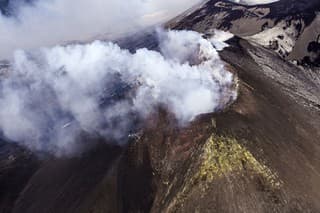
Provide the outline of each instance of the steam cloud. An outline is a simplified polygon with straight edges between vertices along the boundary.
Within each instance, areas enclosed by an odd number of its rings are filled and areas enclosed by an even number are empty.
[[[241,4],[248,5],[253,5],[266,4],[276,2],[280,0],[228,0],[234,2]]]
[[[24,1],[10,0],[13,15],[9,17],[0,14],[0,59],[10,58],[16,49],[32,49],[45,46],[50,46],[71,41],[88,40],[95,38],[104,38],[109,39],[118,36],[121,34],[139,30],[150,25],[156,24],[174,16],[187,9],[202,0],[108,0],[32,0],[31,3],[21,3]]]
[[[113,43],[97,41],[84,45],[57,46],[52,48],[43,48],[33,52],[17,51],[11,64],[11,71],[1,80],[0,89],[0,127],[5,137],[23,144],[32,149],[51,152],[57,155],[65,155],[74,152],[77,148],[78,137],[82,132],[114,139],[123,144],[137,116],[142,119],[146,117],[159,105],[167,107],[177,118],[183,126],[199,114],[211,112],[223,108],[228,103],[236,98],[233,75],[227,71],[211,41],[202,38],[200,34],[190,31],[167,31],[159,30],[158,34],[161,52],[144,49],[140,49],[133,53],[123,49]]]

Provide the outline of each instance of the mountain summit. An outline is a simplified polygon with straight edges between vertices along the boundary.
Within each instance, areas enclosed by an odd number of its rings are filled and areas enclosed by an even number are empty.
[[[130,111],[125,118],[130,119],[130,130],[125,136],[127,143],[120,144],[98,134],[88,135],[82,132],[73,145],[81,145],[81,152],[71,156],[59,156],[43,151],[33,151],[18,142],[14,143],[4,136],[0,143],[0,213],[38,213],[164,212],[226,212],[230,213],[299,212],[320,212],[320,95],[320,21],[319,16],[320,2],[316,0],[282,0],[260,5],[220,0],[212,0],[203,3],[174,18],[164,25],[170,34],[159,34],[158,30],[148,30],[118,39],[107,48],[99,43],[94,43],[102,52],[113,53],[111,59],[118,62],[111,70],[115,72],[114,79],[126,79],[134,75],[136,81],[128,87],[104,87],[102,104],[118,103],[144,91],[153,94],[148,98],[161,97],[165,100],[173,94],[178,111],[203,104],[206,92],[192,93],[195,85],[220,85],[215,94],[220,94],[215,100],[220,100],[214,110],[202,112],[202,108],[198,114],[182,124],[176,111],[170,109],[171,102],[160,102],[140,101],[138,106],[145,112],[152,105],[154,109],[140,117]],[[99,71],[103,74],[108,64],[102,63],[105,57],[99,57],[99,63],[93,63],[99,54],[86,54],[91,45],[70,47],[59,47],[53,51],[43,50],[34,54],[22,54],[24,61],[32,60],[32,64],[18,63],[20,71],[37,68],[38,72],[54,69],[53,78],[67,80],[68,70],[77,71],[78,63],[72,63],[80,58],[82,65],[92,72]],[[183,81],[172,87],[172,78],[165,78],[160,87],[156,81],[163,78],[162,72],[156,73],[160,66],[169,67],[176,67],[173,78],[180,79],[179,73],[183,73]],[[11,64],[3,62],[0,66],[1,79],[6,79],[12,69]],[[110,126],[102,122],[102,130],[111,126],[124,123],[122,118],[114,117]],[[179,98],[188,93],[196,96],[198,101],[188,101],[182,102]],[[216,75],[212,82],[205,79],[208,69],[215,70]],[[62,113],[75,102],[66,101],[69,105],[49,111]],[[86,80],[94,90],[101,80],[100,76],[94,81]],[[72,101],[82,98],[80,106],[86,106],[87,96],[73,97]],[[78,125],[76,118],[73,124],[64,122],[63,129]],[[57,80],[50,87],[50,93],[38,93],[53,95]],[[83,89],[86,85],[73,84],[75,89]],[[48,79],[42,77],[40,85],[49,83]],[[35,77],[27,73],[32,82],[37,82]],[[136,99],[128,99],[127,104],[135,103]],[[124,112],[124,107],[118,107],[117,113]],[[187,35],[184,40],[178,39],[181,34]],[[141,72],[146,67],[154,72]],[[74,52],[76,48],[81,49],[81,55]],[[58,53],[66,56],[59,61]],[[46,111],[39,110],[39,118]],[[72,60],[65,57],[74,53]],[[152,64],[150,58],[160,62]],[[32,84],[37,93],[37,84]],[[75,75],[76,80],[84,78]],[[96,97],[89,92],[89,98]],[[131,66],[125,66],[129,60]],[[109,90],[112,98],[108,99]],[[52,96],[45,96],[44,101]],[[49,139],[44,144],[49,145]]]

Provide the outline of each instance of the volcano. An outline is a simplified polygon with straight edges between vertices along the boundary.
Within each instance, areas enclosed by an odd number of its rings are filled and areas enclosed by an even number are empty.
[[[210,38],[214,33],[214,29],[229,31],[236,35],[227,41],[228,46],[218,52],[228,70],[237,77],[238,98],[223,109],[199,115],[188,124],[181,126],[173,113],[161,105],[141,123],[134,133],[130,134],[126,145],[115,145],[107,142],[105,138],[86,139],[93,140],[94,145],[84,152],[72,157],[59,157],[43,153],[33,152],[23,146],[8,141],[4,136],[0,143],[0,213],[45,213],[158,212],[286,212],[320,212],[320,122],[319,17],[320,3],[316,0],[282,0],[268,4],[258,5],[245,5],[227,1],[211,0],[197,6],[171,20],[165,24],[166,28],[176,30],[192,30],[202,33],[203,37]],[[160,51],[156,32],[149,31],[122,38],[116,41],[119,46],[133,52],[141,48]],[[1,76],[6,75],[10,66],[5,61],[0,66]]]

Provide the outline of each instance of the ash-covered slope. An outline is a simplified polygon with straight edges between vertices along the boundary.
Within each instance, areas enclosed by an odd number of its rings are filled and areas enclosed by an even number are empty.
[[[238,101],[228,109],[220,113],[201,117],[185,129],[175,129],[173,119],[165,113],[159,113],[157,122],[151,121],[148,128],[138,136],[137,141],[129,145],[122,178],[126,190],[123,201],[126,210],[160,212],[319,212],[320,195],[317,189],[320,184],[320,104],[320,77],[318,73],[283,60],[275,53],[267,50],[259,45],[239,38],[230,41],[231,46],[222,51],[220,55],[239,76],[240,91]],[[191,29],[210,34],[212,26],[219,27],[213,21],[223,23],[224,18],[219,17],[211,18],[212,22],[206,23],[208,16],[203,17],[196,12],[169,23],[169,27],[177,29]],[[289,12],[284,10],[276,10],[277,18],[268,13],[274,22],[281,22],[282,18],[279,14]],[[236,27],[228,21],[230,25],[226,28],[237,34]],[[302,12],[304,22],[308,22],[309,13]],[[204,11],[210,11],[210,2],[202,7]],[[145,174],[151,177],[146,181],[139,178]],[[224,15],[232,17],[234,8]],[[306,11],[315,5],[309,4],[305,6]],[[251,33],[249,28],[243,31]],[[155,199],[150,199],[151,194]],[[176,21],[176,25],[171,24]]]
[[[24,187],[15,203],[14,212],[94,212],[241,212],[319,212],[320,162],[320,115],[319,78],[304,70],[282,60],[274,53],[258,46],[254,46],[242,39],[233,39],[230,46],[221,52],[220,56],[230,65],[230,70],[238,74],[240,90],[238,100],[229,108],[219,113],[202,115],[184,129],[178,126],[173,115],[161,109],[147,120],[139,133],[131,136],[131,143],[121,151],[118,147],[99,146],[88,154],[70,159],[45,161]]]
[[[14,182],[12,187],[1,190],[2,195],[0,201],[3,212],[57,213],[80,212],[218,212],[319,212],[320,183],[320,77],[318,73],[283,60],[275,53],[259,45],[240,38],[235,38],[229,41],[230,45],[218,54],[229,66],[229,70],[239,76],[239,96],[237,101],[228,108],[217,113],[201,115],[190,124],[181,128],[172,114],[161,108],[148,118],[137,134],[131,135],[129,145],[124,147],[110,146],[98,143],[97,147],[82,155],[66,159],[46,158],[42,160],[36,159],[33,154],[20,148],[13,153],[26,153],[17,164],[12,164],[9,156],[5,155],[1,160],[1,175],[9,166],[14,173],[9,177],[20,180]],[[145,38],[142,34],[136,39],[119,41],[120,45],[134,51],[137,47],[158,48],[152,33]],[[206,32],[199,27],[203,20],[197,20],[189,16],[173,26],[180,29],[195,29]],[[9,181],[7,175],[0,183],[3,189]],[[20,167],[30,168],[29,172],[20,172]],[[13,150],[17,146],[10,144],[5,145]],[[212,24],[207,30],[211,31]],[[233,24],[230,29],[235,29]]]
[[[186,28],[200,31],[204,33],[210,33],[212,27],[230,31],[239,36],[245,37],[252,41],[274,50],[282,57],[291,60],[295,60],[301,63],[318,66],[319,62],[319,47],[312,43],[318,43],[318,37],[320,33],[319,29],[320,24],[318,14],[320,7],[320,2],[316,0],[307,1],[305,0],[283,0],[268,4],[247,6],[227,1],[211,0],[196,10],[178,17],[168,24],[171,27],[181,29]]]
[[[39,166],[39,162],[36,156],[32,152],[20,147],[17,145],[5,142],[1,140],[0,143],[0,212],[3,213],[11,212],[14,205],[15,200],[18,198],[19,194],[23,189],[31,176],[37,170]]]
[[[172,121],[167,114],[159,113],[159,120],[151,123],[147,129],[140,135],[137,141],[129,146],[124,172],[124,203],[126,208],[138,212],[146,208],[152,212],[317,212],[320,208],[319,204],[320,194],[317,189],[320,185],[320,140],[320,114],[319,77],[317,81],[306,72],[278,58],[275,54],[260,47],[255,47],[243,40],[234,40],[232,46],[221,52],[222,58],[230,64],[240,77],[240,95],[238,101],[226,111],[216,114],[202,116],[185,129],[176,129],[172,126]],[[148,185],[139,181],[139,177],[145,177],[145,171],[149,171]],[[154,200],[150,200],[148,196],[153,195]],[[142,192],[141,197],[137,196],[137,192]]]

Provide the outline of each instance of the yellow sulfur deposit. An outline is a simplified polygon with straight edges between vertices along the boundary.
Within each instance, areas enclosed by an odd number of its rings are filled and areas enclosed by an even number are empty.
[[[212,135],[207,141],[204,147],[204,152],[202,156],[202,162],[199,169],[198,173],[194,177],[194,181],[198,181],[205,180],[206,182],[210,182],[217,178],[233,173],[239,173],[245,170],[249,171],[260,176],[265,179],[268,184],[272,187],[276,188],[280,187],[281,183],[278,179],[277,175],[272,172],[267,166],[261,163],[244,147],[239,144],[236,139],[232,138],[224,137],[220,136]]]
[[[206,142],[201,153],[199,165],[193,167],[187,172],[185,182],[180,192],[176,196],[176,200],[169,205],[170,211],[175,212],[175,209],[183,206],[186,201],[189,194],[195,187],[201,189],[204,193],[213,181],[228,175],[249,175],[249,177],[257,176],[261,178],[265,184],[274,190],[280,189],[282,184],[277,175],[270,170],[267,166],[260,162],[243,146],[234,138],[219,136],[213,134]],[[191,169],[195,167],[195,170]],[[248,171],[248,174],[244,173]]]

